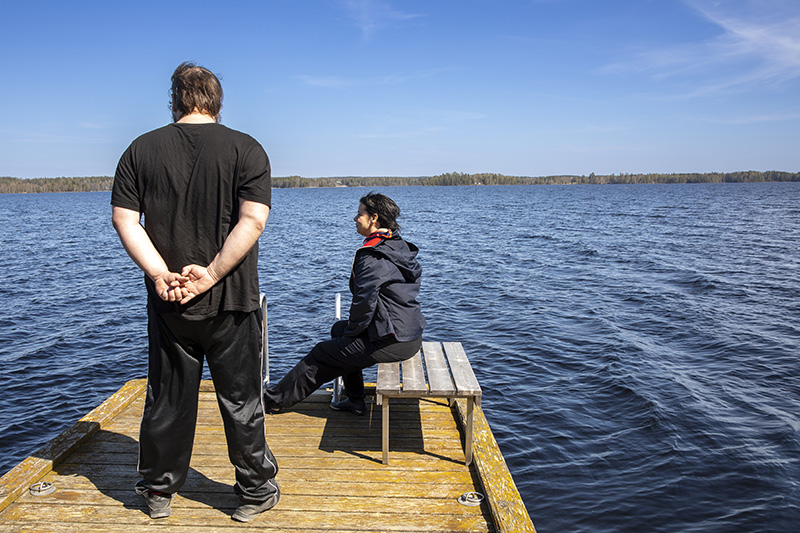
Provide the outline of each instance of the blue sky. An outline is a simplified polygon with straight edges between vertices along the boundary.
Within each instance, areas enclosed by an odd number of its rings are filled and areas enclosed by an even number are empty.
[[[169,76],[180,62],[191,59],[220,75],[225,90],[222,123],[255,136],[269,152],[275,176],[417,176],[456,172],[538,176],[559,174],[800,170],[800,3],[796,0],[423,0],[266,0],[247,2],[113,2],[7,1],[0,41],[3,57],[1,93],[5,107],[0,128],[0,176],[29,177],[113,175],[119,156],[134,137],[169,122],[168,102]]]

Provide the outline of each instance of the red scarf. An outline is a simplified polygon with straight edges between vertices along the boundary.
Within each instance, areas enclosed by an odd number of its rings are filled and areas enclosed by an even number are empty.
[[[374,247],[385,239],[392,239],[392,231],[387,229],[379,229],[366,237],[361,247]]]

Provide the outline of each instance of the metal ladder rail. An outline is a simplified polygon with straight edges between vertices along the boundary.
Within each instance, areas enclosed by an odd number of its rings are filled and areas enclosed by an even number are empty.
[[[266,295],[260,292],[260,303],[262,315],[262,369],[263,383],[265,387],[269,385],[270,379],[269,371],[270,367],[269,362],[269,347],[268,324],[268,305]],[[338,377],[334,382],[334,389],[332,399],[332,403],[340,400],[343,387],[342,377]],[[335,293],[335,318],[337,321],[341,319],[341,293]]]
[[[340,401],[343,388],[343,380],[341,376],[334,380],[332,397],[331,404],[335,403]],[[335,293],[335,317],[336,321],[341,320],[341,293]]]
[[[269,349],[268,324],[268,310],[267,299],[265,293],[261,293],[259,298],[262,315],[262,370],[263,386],[265,387],[269,385],[270,378],[269,375]]]

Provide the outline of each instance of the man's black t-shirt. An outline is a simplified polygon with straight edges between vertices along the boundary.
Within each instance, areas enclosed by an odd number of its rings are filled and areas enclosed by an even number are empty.
[[[219,251],[228,235],[238,220],[240,199],[271,205],[271,171],[267,155],[259,143],[249,136],[216,123],[199,124],[175,123],[147,133],[134,140],[121,157],[115,175],[111,204],[143,213],[145,230],[171,271],[178,272],[188,264],[208,265]],[[257,243],[237,267],[207,292],[183,305],[163,301],[155,292],[153,282],[145,276],[151,308],[157,312],[181,312],[184,317],[197,319],[215,316],[222,311],[252,311],[258,308],[259,288],[257,270],[258,247]]]

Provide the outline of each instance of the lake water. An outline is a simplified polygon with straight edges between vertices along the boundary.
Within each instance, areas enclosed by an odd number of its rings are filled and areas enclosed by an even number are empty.
[[[421,300],[429,323],[426,339],[463,341],[484,392],[483,407],[538,531],[639,532],[797,531],[800,515],[800,183],[603,186],[414,187],[381,189],[401,205],[404,237],[418,245],[424,270]],[[109,193],[0,195],[0,474],[86,414],[125,382],[146,373],[145,297],[140,273],[125,254],[110,225]],[[351,220],[364,189],[274,190],[274,207],[261,242],[261,287],[269,299],[272,379],[278,378],[317,341],[327,336],[336,291],[347,301],[347,280],[353,252],[360,242]]]

